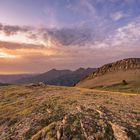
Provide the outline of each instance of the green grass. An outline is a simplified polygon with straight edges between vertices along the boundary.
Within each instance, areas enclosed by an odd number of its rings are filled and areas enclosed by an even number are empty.
[[[101,86],[92,88],[92,89],[96,89],[110,91],[121,92],[136,93],[140,94],[140,84],[138,83],[130,83],[129,85],[129,83],[125,85],[121,83],[119,83],[114,85],[108,86]]]

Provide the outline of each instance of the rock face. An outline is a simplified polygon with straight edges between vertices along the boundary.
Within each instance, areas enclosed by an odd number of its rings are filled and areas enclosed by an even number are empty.
[[[116,61],[116,62],[104,65],[96,70],[96,71],[89,76],[91,78],[98,76],[103,75],[109,72],[113,72],[121,70],[125,71],[133,69],[140,69],[140,58],[127,58],[129,59],[125,59],[118,61]]]
[[[78,83],[77,86],[79,86],[86,87],[88,83],[86,82],[90,81],[90,83],[88,84],[92,84],[92,87],[97,86],[101,86],[106,85],[107,82],[110,86],[111,84],[111,82],[108,83],[107,81],[112,81],[112,84],[115,84],[120,82],[124,80],[132,81],[134,80],[135,82],[135,77],[139,77],[140,65],[140,58],[127,58],[129,59],[125,59],[117,61],[113,63],[106,64],[101,67],[100,67],[94,72]],[[91,80],[93,80],[93,84],[91,81]],[[83,84],[87,83],[86,84],[86,85]]]

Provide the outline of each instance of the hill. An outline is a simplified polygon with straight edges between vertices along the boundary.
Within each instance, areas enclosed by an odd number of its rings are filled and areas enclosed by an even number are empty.
[[[140,98],[139,94],[116,93],[110,92],[103,92],[95,90],[84,89],[68,87],[50,86],[42,86],[20,85],[16,86],[11,85],[6,87],[5,86],[1,87],[0,92],[0,140],[18,140],[22,139],[27,140],[67,140],[93,140],[93,139],[97,140],[101,139],[108,140],[138,140],[140,137],[140,116]]]
[[[10,84],[4,83],[0,83],[0,86],[8,86]]]
[[[0,78],[0,82],[3,83],[13,83],[13,81],[16,81],[22,78],[25,78],[35,76],[35,74],[4,74],[2,75],[1,73]]]
[[[21,78],[20,80],[15,81],[15,83],[23,83],[21,84],[34,83],[43,82],[50,85],[68,86],[72,86],[79,82],[80,80],[94,71],[96,70],[94,68],[90,68],[84,69],[85,68],[80,68],[75,71],[65,70],[59,70],[53,69],[45,73],[32,77],[25,78]]]
[[[106,64],[101,67],[100,67],[94,72],[88,76],[84,79],[80,81],[77,85],[77,87],[92,88],[114,89],[123,90],[127,90],[131,92],[131,90],[136,92],[140,92],[140,58],[127,58],[129,59],[125,59],[117,61],[113,63]]]

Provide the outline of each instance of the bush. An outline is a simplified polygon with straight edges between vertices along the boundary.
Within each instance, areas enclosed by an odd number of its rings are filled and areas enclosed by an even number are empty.
[[[126,80],[122,80],[122,84],[125,85],[129,84],[127,83]]]

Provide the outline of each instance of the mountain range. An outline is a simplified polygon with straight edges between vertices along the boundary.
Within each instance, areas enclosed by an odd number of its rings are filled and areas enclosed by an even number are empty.
[[[21,84],[37,83],[42,82],[49,85],[66,86],[75,86],[85,88],[101,88],[106,89],[106,88],[126,90],[127,89],[136,91],[136,90],[140,91],[140,86],[139,88],[140,80],[140,58],[129,58],[125,59],[119,60],[118,61],[107,64],[104,65],[96,69],[97,68],[91,68],[83,69],[85,68],[80,68],[74,71],[68,70],[59,70],[53,69],[47,72],[40,74],[31,74],[11,75],[0,75],[0,83]]]
[[[67,86],[73,86],[77,83],[82,79],[89,75],[90,74],[94,71],[95,71],[95,68],[91,68],[83,69],[85,68],[80,68],[74,71],[68,70],[59,70],[53,69],[49,71],[42,74],[37,75],[29,77],[21,78],[17,80],[13,81],[13,83],[23,84],[34,83],[42,82],[46,84],[52,85]]]

